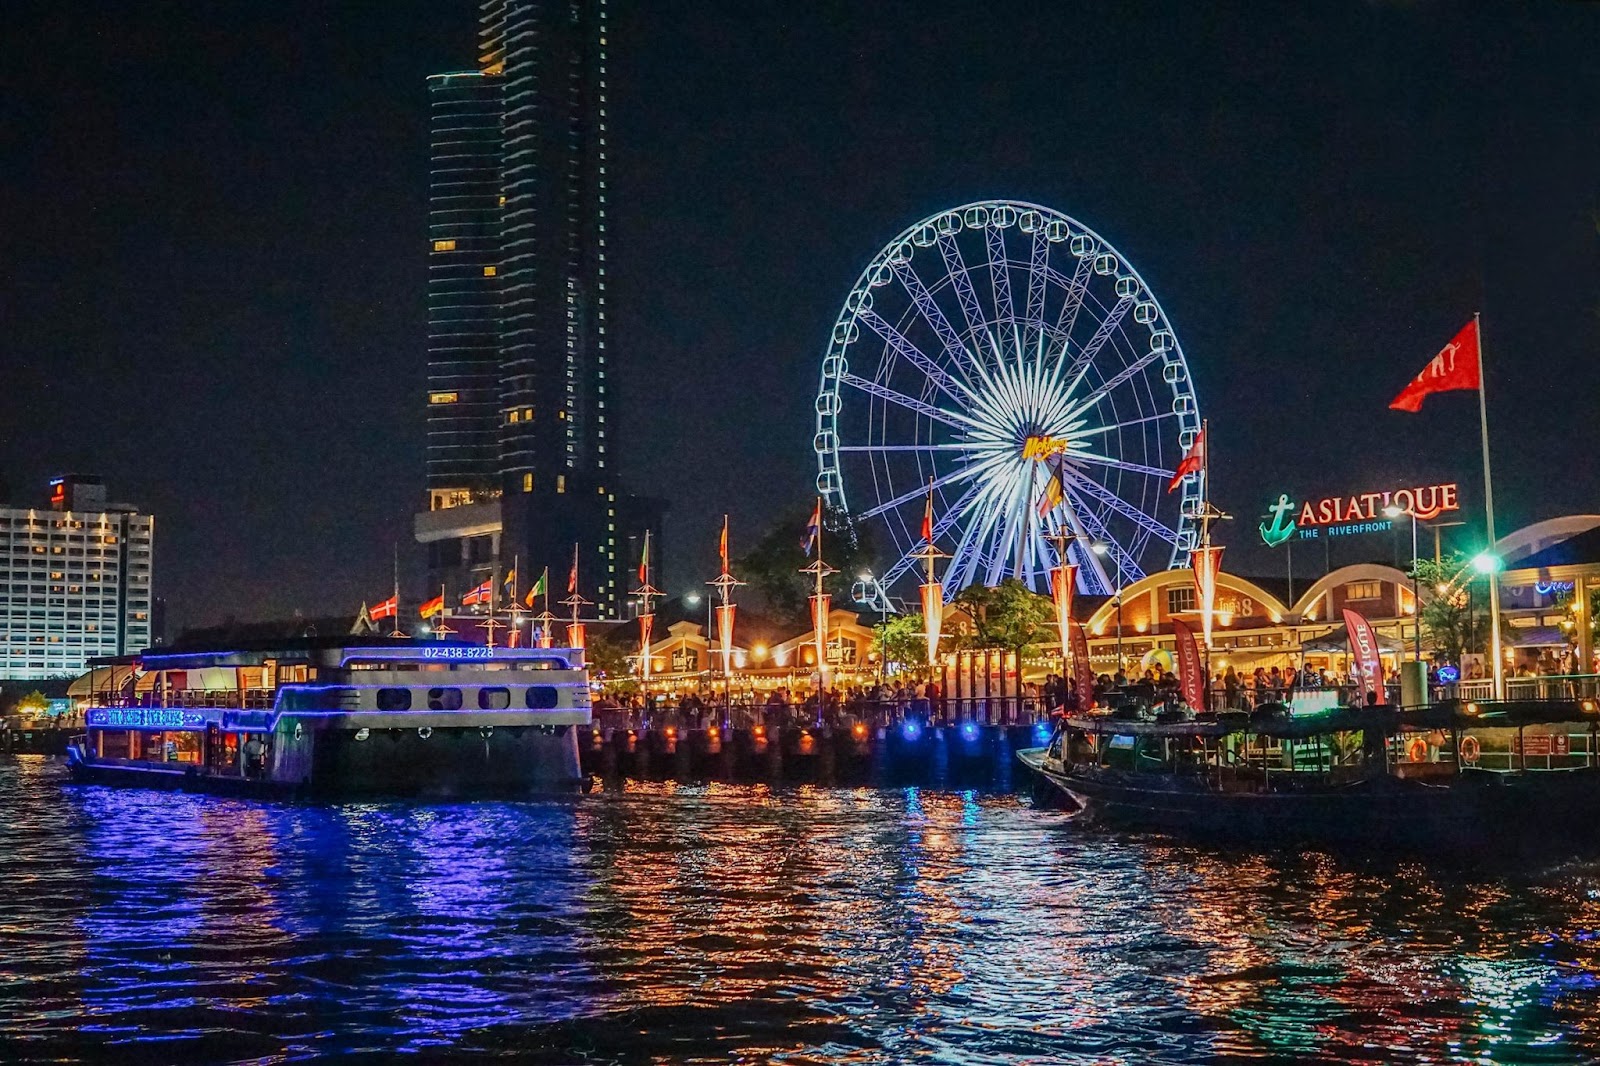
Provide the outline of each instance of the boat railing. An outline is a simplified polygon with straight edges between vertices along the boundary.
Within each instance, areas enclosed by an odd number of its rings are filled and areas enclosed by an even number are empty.
[[[130,693],[96,692],[91,699],[93,707],[174,707],[203,708],[218,707],[234,709],[269,709],[273,706],[275,693],[272,689],[251,688],[243,690],[231,689],[175,689],[160,693],[153,691]]]

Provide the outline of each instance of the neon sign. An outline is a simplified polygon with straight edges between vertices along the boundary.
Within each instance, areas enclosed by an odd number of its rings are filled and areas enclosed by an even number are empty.
[[[1046,436],[1029,436],[1024,443],[1022,453],[1023,459],[1043,460],[1065,453],[1069,446],[1067,440]]]
[[[1420,521],[1428,521],[1446,512],[1459,510],[1459,492],[1457,483],[1441,483],[1342,496],[1333,496],[1297,503],[1286,493],[1280,493],[1275,502],[1267,508],[1269,521],[1258,524],[1259,535],[1267,546],[1276,547],[1295,537],[1303,539],[1382,532],[1393,528],[1393,522],[1383,513],[1387,508],[1396,507]]]
[[[201,712],[172,708],[92,708],[87,713],[86,720],[87,726],[103,728],[154,729],[202,729],[206,723],[205,715]]]
[[[1540,595],[1571,593],[1575,590],[1576,585],[1575,581],[1563,581],[1559,580],[1545,581],[1535,581],[1534,588],[1535,592]]]

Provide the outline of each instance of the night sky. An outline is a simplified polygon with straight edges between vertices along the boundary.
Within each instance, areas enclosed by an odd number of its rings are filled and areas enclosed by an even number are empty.
[[[732,511],[735,554],[777,510],[803,507],[813,490],[812,407],[823,344],[844,297],[866,260],[907,224],[943,208],[994,196],[1039,201],[1084,221],[1120,248],[1152,286],[1180,336],[1212,431],[1215,502],[1240,517],[1224,534],[1237,569],[1278,565],[1252,545],[1256,515],[1273,498],[1456,478],[1479,505],[1476,405],[1468,393],[1432,398],[1416,417],[1385,405],[1475,310],[1483,310],[1500,527],[1600,506],[1596,419],[1600,373],[1600,5],[1396,3],[1129,4],[735,3],[618,0],[612,5],[613,297],[622,463],[632,487],[670,499],[668,589],[696,587],[711,571],[719,514]],[[424,76],[474,63],[475,2],[74,3],[13,1],[0,80],[3,140],[0,475],[25,502],[60,470],[95,471],[158,516],[157,586],[170,602],[169,628],[220,619],[342,612],[387,595],[393,545],[410,555],[410,515],[422,500],[427,120]]]

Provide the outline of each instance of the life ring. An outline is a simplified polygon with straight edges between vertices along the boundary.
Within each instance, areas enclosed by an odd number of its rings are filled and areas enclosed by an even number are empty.
[[[1427,758],[1429,747],[1427,741],[1421,737],[1415,737],[1407,745],[1407,755],[1410,762],[1417,763],[1424,762]]]
[[[1459,745],[1459,753],[1463,762],[1470,764],[1476,764],[1480,758],[1481,746],[1476,737],[1469,735],[1462,738]]]

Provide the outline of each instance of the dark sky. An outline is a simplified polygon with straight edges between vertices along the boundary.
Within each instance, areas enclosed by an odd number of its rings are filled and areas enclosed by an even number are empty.
[[[1310,494],[1436,477],[1477,485],[1476,408],[1467,394],[1432,399],[1419,417],[1386,412],[1385,404],[1476,308],[1484,312],[1501,528],[1600,505],[1595,421],[1600,384],[1600,4],[839,3],[767,4],[620,0],[612,5],[615,329],[625,472],[636,487],[672,500],[669,582],[691,588],[711,565],[715,516],[732,511],[736,553],[776,509],[804,505],[814,473],[810,444],[818,360],[840,303],[866,260],[907,224],[943,208],[992,196],[1037,201],[1079,218],[1117,245],[1153,287],[1182,340],[1213,435],[1215,498],[1241,518],[1226,535],[1247,570],[1256,512],[1280,490]],[[96,471],[158,515],[157,581],[178,622],[347,610],[386,593],[392,552],[421,497],[427,73],[473,65],[473,2],[104,3],[12,2],[0,82],[5,173],[0,260],[0,473],[22,499],[61,469]]]

